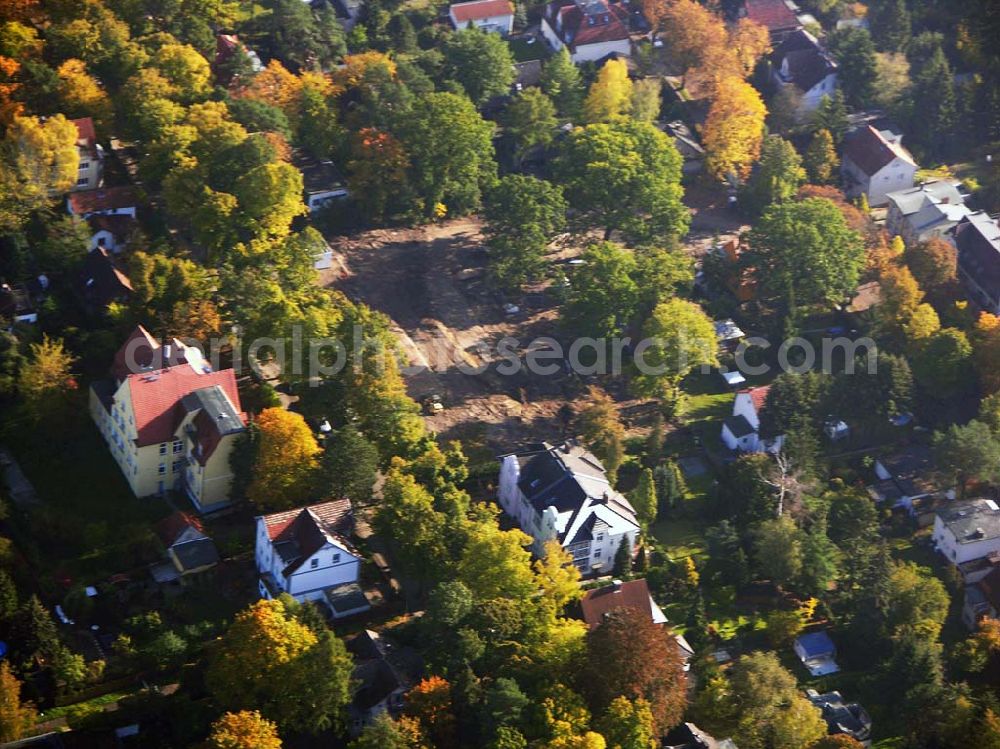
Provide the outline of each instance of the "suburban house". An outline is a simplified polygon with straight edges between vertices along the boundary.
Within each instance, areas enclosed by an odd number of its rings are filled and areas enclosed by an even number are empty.
[[[824,96],[832,96],[836,89],[838,65],[814,36],[803,29],[798,29],[789,33],[779,45],[771,56],[771,69],[772,81],[776,87],[794,86],[802,95],[798,113],[801,117],[815,110],[821,102]]]
[[[793,646],[794,651],[802,663],[812,676],[822,676],[839,672],[839,666],[836,662],[836,647],[826,631],[817,631],[801,635],[795,639]]]
[[[317,160],[300,149],[295,149],[292,156],[292,163],[302,173],[304,188],[304,199],[310,213],[315,213],[333,200],[346,198],[348,194],[345,180],[330,160]]]
[[[330,611],[333,617],[338,618],[368,610],[370,606],[358,582],[362,557],[347,540],[353,531],[354,521],[350,499],[339,499],[296,509],[256,517],[255,559],[259,575],[259,592],[263,598],[272,599],[286,592],[300,602],[313,601],[323,603]]]
[[[889,193],[886,197],[888,205],[886,228],[890,235],[899,235],[908,246],[934,238],[951,240],[950,232],[961,220],[972,213],[964,203],[964,197],[958,188],[958,183],[942,180],[937,180],[920,184],[910,188]]]
[[[813,689],[807,689],[806,695],[810,702],[822,710],[822,716],[827,723],[829,735],[844,734],[862,743],[868,742],[870,738],[872,722],[870,717],[861,705],[856,702],[846,703],[838,690],[821,694]]]
[[[109,216],[128,216],[135,220],[138,201],[138,194],[134,187],[128,186],[119,186],[72,193],[67,198],[67,209],[70,214],[85,219],[98,215]]]
[[[777,46],[789,35],[803,27],[798,17],[798,6],[789,0],[744,0],[740,11],[741,15],[767,28],[770,34],[773,47]]]
[[[703,169],[703,164],[705,156],[705,151],[695,135],[683,121],[678,120],[664,124],[664,130],[673,140],[675,146],[683,159],[682,174],[687,175],[699,174]]]
[[[953,239],[958,252],[958,274],[974,299],[987,311],[996,314],[1000,314],[1000,221],[984,212],[977,212],[964,216],[955,227],[953,233]]]
[[[77,148],[79,156],[79,162],[77,180],[71,191],[91,190],[100,187],[103,179],[104,161],[104,150],[97,141],[94,121],[89,117],[72,120],[77,130]]]
[[[473,27],[490,32],[508,35],[512,32],[515,12],[513,5],[509,0],[472,0],[472,1],[452,4],[449,8],[449,17],[455,29],[463,29]]]
[[[353,657],[355,664],[353,675],[354,689],[351,702],[348,708],[349,730],[352,735],[357,735],[383,712],[397,718],[403,712],[405,693],[419,681],[423,673],[423,663],[418,653],[410,647],[399,647],[375,631],[365,629],[347,642],[347,648]]]
[[[913,444],[877,458],[873,467],[877,480],[871,492],[878,502],[890,502],[892,507],[902,507],[912,514],[914,501],[942,492],[942,485],[935,469],[932,451],[927,446]]]
[[[37,306],[25,286],[0,283],[0,321],[12,324],[23,323],[32,324],[37,323],[38,317]]]
[[[104,312],[112,302],[124,303],[132,296],[133,288],[127,275],[119,269],[106,249],[99,247],[89,251],[79,275],[78,287],[80,296],[88,309],[94,312]]]
[[[199,350],[176,341],[162,345],[139,325],[116,355],[111,379],[95,382],[90,389],[90,413],[136,497],[161,495],[168,491],[183,492],[200,512],[208,512],[228,506],[232,475],[228,460],[234,444],[245,428],[233,369],[216,371],[203,359]]]
[[[631,44],[629,33],[629,12],[623,3],[609,0],[552,0],[545,7],[541,23],[541,32],[548,43],[556,52],[566,46],[574,63],[603,60],[611,55],[630,56]]]
[[[873,207],[885,205],[890,192],[912,187],[917,168],[914,158],[901,144],[902,136],[887,130],[881,132],[867,123],[848,133],[844,142],[841,169],[847,197],[856,198],[863,194],[867,196],[868,204]]]
[[[932,538],[936,548],[949,562],[957,566],[985,558],[1000,551],[1000,506],[992,499],[976,498],[951,503],[935,515]]]
[[[731,738],[718,740],[701,730],[694,723],[682,723],[670,731],[662,741],[661,745],[662,749],[739,749]]]
[[[517,452],[501,456],[498,498],[502,509],[517,521],[521,529],[534,539],[533,550],[538,557],[544,554],[544,542],[555,539],[572,554],[575,565],[585,574],[611,571],[619,546],[626,541],[633,550],[641,527],[633,508],[625,497],[610,486],[603,466],[595,456],[572,440],[557,446],[548,443],[532,444]]]
[[[721,439],[730,450],[742,452],[763,452],[776,453],[781,450],[784,438],[782,435],[766,438],[759,434],[760,424],[759,414],[766,402],[770,386],[761,386],[738,391],[735,396],[732,415],[724,420],[721,432]]]
[[[978,580],[966,585],[962,616],[963,621],[970,630],[977,630],[980,619],[987,618],[995,619],[1000,618],[1000,554],[997,554],[989,572]]]
[[[98,214],[89,216],[86,220],[91,232],[88,248],[92,250],[100,247],[117,254],[125,248],[136,225],[134,218],[126,214],[111,215]]]
[[[205,533],[200,520],[192,515],[182,511],[176,511],[156,525],[155,530],[166,551],[167,562],[152,567],[152,573],[155,580],[160,583],[181,581],[184,577],[203,572],[217,565],[219,560],[218,552],[212,540]]]

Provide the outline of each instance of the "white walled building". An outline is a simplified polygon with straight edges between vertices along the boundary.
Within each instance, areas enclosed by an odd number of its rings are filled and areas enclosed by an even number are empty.
[[[742,452],[765,452],[776,453],[780,451],[783,443],[783,436],[777,436],[771,439],[763,439],[759,433],[760,425],[759,413],[765,405],[770,386],[743,389],[736,393],[732,415],[724,420],[720,438],[730,450]]]
[[[991,499],[979,498],[955,502],[944,509],[937,512],[934,522],[933,540],[937,549],[953,564],[958,565],[984,558],[1000,550],[1000,506]]]
[[[610,486],[603,467],[596,457],[575,443],[567,442],[558,446],[543,443],[530,445],[519,451],[501,457],[498,499],[503,510],[517,521],[521,529],[534,539],[533,552],[541,556],[546,541],[555,539],[573,555],[574,563],[585,573],[612,570],[616,552],[625,538],[634,550],[640,527],[634,510],[626,498]]]
[[[514,8],[509,0],[472,0],[472,1],[452,4],[449,8],[449,17],[455,29],[459,30],[474,27],[487,31],[504,35],[508,35],[513,31],[514,13]]]
[[[913,157],[901,144],[902,136],[888,131],[880,131],[867,124],[848,134],[844,144],[841,168],[846,196],[853,199],[866,194],[870,207],[885,206],[888,193],[912,187],[918,166]]]
[[[628,11],[621,3],[604,0],[554,0],[546,4],[541,23],[541,32],[548,43],[556,52],[566,46],[574,63],[602,60],[612,54],[631,56],[631,44],[628,27]]]

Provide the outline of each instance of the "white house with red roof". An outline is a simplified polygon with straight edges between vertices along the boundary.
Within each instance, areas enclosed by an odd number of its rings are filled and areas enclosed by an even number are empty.
[[[849,133],[844,141],[841,168],[846,197],[856,198],[863,194],[867,196],[868,204],[873,207],[885,205],[888,201],[888,194],[913,187],[915,177],[918,167],[912,155],[901,144],[902,136],[887,130],[879,130],[867,124]]]
[[[324,603],[337,618],[367,610],[370,606],[358,582],[362,558],[348,540],[353,530],[353,515],[350,499],[338,499],[301,508],[256,517],[255,559],[259,575],[259,591],[262,598],[273,599],[286,592],[300,602],[314,601]]]
[[[95,127],[92,118],[87,117],[71,120],[77,129],[77,146],[79,157],[78,173],[76,182],[71,191],[79,191],[92,190],[100,187],[103,180],[104,154],[103,149],[97,141]]]
[[[472,27],[495,33],[506,35],[512,33],[515,9],[509,0],[474,0],[452,4],[449,8],[449,17],[455,29],[464,29]]]
[[[70,214],[85,219],[98,215],[109,216],[128,216],[135,220],[139,198],[137,190],[130,186],[119,186],[71,193],[67,198],[67,209]]]
[[[740,13],[745,17],[767,28],[773,44],[777,44],[781,42],[790,34],[803,27],[798,17],[798,8],[792,0],[744,0]]]
[[[161,495],[168,491],[183,492],[200,512],[209,512],[228,506],[232,478],[229,457],[237,438],[245,431],[245,414],[241,411],[234,370],[214,371],[196,348],[185,346],[178,341],[163,345],[139,325],[116,355],[111,379],[94,383],[90,391],[90,412],[134,494],[138,497]]]
[[[552,0],[545,7],[541,23],[541,31],[549,45],[557,51],[566,46],[574,63],[601,60],[611,55],[631,56],[631,44],[629,30],[629,13],[623,3],[604,0]]]
[[[779,435],[771,438],[764,438],[759,434],[760,420],[759,415],[766,402],[770,386],[759,386],[738,391],[735,397],[732,415],[724,420],[721,433],[722,440],[730,450],[738,452],[765,452],[776,453],[781,450],[784,437]]]

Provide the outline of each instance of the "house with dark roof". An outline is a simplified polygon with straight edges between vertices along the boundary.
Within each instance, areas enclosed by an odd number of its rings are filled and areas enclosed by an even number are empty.
[[[932,538],[935,548],[952,564],[958,566],[994,555],[1000,552],[1000,507],[995,500],[984,498],[976,498],[950,503],[936,513]]]
[[[348,197],[348,191],[345,178],[340,173],[332,161],[328,160],[318,160],[301,149],[294,149],[292,155],[292,164],[302,173],[304,190],[304,200],[310,212],[314,213],[334,200],[344,199]]]
[[[90,389],[90,413],[136,497],[162,495],[170,490],[185,494],[199,511],[208,512],[228,506],[232,474],[228,459],[237,439],[246,429],[233,369],[215,371],[196,348],[184,346],[176,341],[163,346],[139,325],[115,356],[111,379],[95,382]]]
[[[734,400],[733,413],[723,421],[721,436],[723,443],[731,450],[739,452],[763,452],[776,453],[781,450],[784,437],[779,435],[765,437],[760,434],[760,420],[759,415],[765,404],[770,390],[770,386],[760,386],[737,391]]]
[[[740,11],[741,15],[767,28],[770,34],[772,45],[780,44],[788,35],[802,28],[802,24],[797,17],[798,7],[790,0],[744,0]]]
[[[602,60],[612,55],[631,56],[631,44],[629,32],[629,11],[625,3],[611,0],[553,0],[545,6],[541,23],[541,32],[548,43],[556,52],[566,46],[574,63]]]
[[[114,253],[120,253],[127,245],[130,237],[137,225],[134,218],[127,214],[95,214],[88,217],[86,221],[90,228],[91,234],[88,247],[92,250],[98,248],[102,248]]]
[[[802,95],[798,114],[803,117],[818,107],[824,96],[832,96],[837,88],[838,64],[826,50],[816,37],[803,29],[797,29],[788,34],[773,52],[770,58],[772,81],[777,88],[792,86]]]
[[[189,513],[182,511],[176,511],[155,525],[155,531],[165,550],[167,562],[152,566],[152,573],[155,580],[161,583],[179,581],[186,577],[206,571],[219,563],[219,555],[213,541],[205,534],[203,525],[199,519]]]
[[[671,730],[663,739],[661,745],[661,749],[739,749],[731,738],[721,739],[716,739],[692,723],[682,723]]]
[[[815,689],[807,689],[806,695],[810,702],[821,710],[830,735],[843,734],[848,736],[863,744],[870,741],[872,720],[862,706],[856,702],[846,703],[840,691],[834,691],[820,694]]]
[[[965,587],[962,617],[963,621],[970,630],[978,629],[980,621],[985,618],[994,619],[1000,618],[1000,554],[995,554],[992,559],[987,574],[974,581],[968,581]]]
[[[953,231],[953,240],[958,252],[958,274],[972,297],[988,312],[1000,315],[1000,220],[983,212],[969,213],[957,223]]]
[[[594,455],[572,440],[556,446],[546,443],[531,444],[516,452],[501,456],[498,497],[501,508],[517,521],[521,529],[534,539],[533,552],[541,557],[546,542],[555,539],[572,554],[575,565],[585,574],[611,571],[619,546],[626,541],[633,550],[640,528],[635,511],[626,498],[609,484],[604,467]]]
[[[675,146],[683,159],[682,173],[686,175],[696,174],[702,172],[705,155],[705,151],[701,144],[686,123],[678,120],[664,124],[664,130],[672,139]]]
[[[964,204],[965,197],[959,190],[959,183],[946,180],[933,180],[907,189],[890,192],[887,196],[886,230],[892,235],[899,235],[908,246],[934,238],[953,242],[952,231],[957,224],[973,212]]]
[[[473,0],[451,4],[449,8],[449,17],[455,29],[477,28],[485,31],[507,35],[512,32],[515,12],[512,3],[508,0]]]
[[[841,171],[846,197],[855,198],[865,194],[871,207],[886,205],[888,193],[912,187],[918,166],[913,157],[902,145],[902,136],[887,130],[879,130],[866,123],[847,134],[843,146]]]
[[[793,644],[794,651],[802,663],[812,676],[822,676],[839,672],[839,667],[835,660],[836,656],[836,647],[826,631],[818,631],[804,634],[796,638]]]
[[[375,631],[365,629],[346,643],[347,649],[354,659],[353,688],[352,700],[348,706],[349,730],[352,735],[357,735],[380,715],[386,713],[395,718],[403,712],[405,695],[419,680],[423,674],[424,668],[422,659],[413,648],[398,645]]]
[[[256,517],[255,559],[259,575],[259,591],[262,598],[272,599],[286,592],[300,602],[313,601],[327,608],[335,619],[369,610],[370,605],[358,583],[362,558],[348,540],[353,532],[354,520],[350,499],[339,499],[296,509]]]
[[[893,507],[902,507],[912,514],[914,510],[914,502],[945,491],[945,487],[936,469],[932,452],[929,447],[917,444],[911,444],[876,458],[873,468],[878,481],[872,488],[877,502],[891,501]]]
[[[80,191],[91,190],[101,187],[103,181],[104,163],[104,151],[102,147],[97,141],[95,126],[91,117],[85,117],[70,121],[77,127],[77,146],[79,161],[77,179],[71,191]]]
[[[78,281],[78,291],[86,307],[93,312],[104,312],[112,302],[126,303],[133,293],[133,288],[128,277],[116,264],[106,249],[99,247],[89,252],[80,271]]]

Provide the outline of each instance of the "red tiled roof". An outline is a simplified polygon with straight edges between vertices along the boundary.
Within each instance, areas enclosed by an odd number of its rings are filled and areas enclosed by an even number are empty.
[[[92,118],[88,117],[71,120],[76,127],[78,136],[78,144],[91,148],[96,144],[96,133],[94,124]]]
[[[794,12],[785,4],[784,0],[745,0],[746,15],[750,19],[766,27],[772,32],[798,28],[800,25]]]
[[[95,212],[133,207],[138,205],[138,196],[136,190],[130,186],[121,186],[70,193],[69,199],[73,215],[84,215]]]
[[[172,441],[178,418],[177,408],[182,398],[193,391],[219,384],[237,412],[241,411],[235,375],[232,369],[216,372],[197,369],[187,363],[146,373],[131,374],[126,378],[131,396],[138,445],[143,446]]]
[[[843,156],[851,161],[869,177],[874,175],[897,157],[914,165],[913,157],[902,146],[888,141],[880,132],[870,125],[866,125],[850,134],[845,142]]]
[[[648,586],[644,578],[630,581],[622,582],[619,586],[613,585],[589,591],[583,596],[580,603],[584,620],[590,629],[594,629],[602,623],[607,613],[616,608],[627,608],[636,609],[646,613],[652,621],[653,615]]]
[[[345,547],[349,547],[346,537],[350,534],[353,523],[351,501],[345,498],[310,506],[262,516],[268,536],[272,543],[288,541],[295,542],[301,555],[282,572],[287,575],[295,571],[299,564],[325,545],[328,537],[333,537]]]
[[[200,533],[205,533],[201,521],[197,518],[183,511],[177,511],[155,525],[155,532],[166,547],[172,546],[177,539],[187,528],[192,527]]]
[[[582,46],[607,42],[625,40],[629,38],[628,25],[628,12],[619,3],[609,3],[604,0],[593,0],[592,4],[603,6],[603,12],[592,14],[599,22],[590,25],[587,21],[587,16],[577,3],[570,0],[556,0],[547,6],[546,13],[550,20],[550,25],[563,41],[574,50]]]
[[[770,385],[762,386],[740,390],[738,394],[749,394],[755,410],[758,412],[764,407],[770,387]]]
[[[470,2],[458,3],[450,6],[450,11],[457,23],[465,23],[472,21],[514,14],[514,9],[509,0],[474,0]]]

